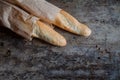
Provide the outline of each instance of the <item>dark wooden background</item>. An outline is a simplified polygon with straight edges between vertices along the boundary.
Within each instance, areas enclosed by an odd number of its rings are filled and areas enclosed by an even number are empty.
[[[69,12],[71,14],[81,22],[84,23],[89,26],[92,30],[92,34],[91,36],[87,38],[69,33],[60,29],[56,28],[54,29],[66,37],[68,43],[66,47],[59,47],[53,46],[42,41],[37,39],[33,39],[33,41],[31,42],[24,39],[7,29],[3,27],[0,27],[0,80],[120,80],[120,1],[118,0],[47,0],[50,2]]]

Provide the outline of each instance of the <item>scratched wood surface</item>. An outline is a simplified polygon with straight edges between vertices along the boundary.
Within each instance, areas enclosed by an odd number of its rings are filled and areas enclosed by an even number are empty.
[[[91,36],[87,38],[81,36],[77,36],[73,34],[67,32],[57,28],[54,29],[66,37],[68,43],[66,47],[58,47],[48,44],[43,41],[36,39],[35,39],[31,42],[24,39],[7,29],[3,27],[0,27],[0,80],[120,80],[120,1],[118,0],[47,0],[49,1],[57,6],[61,7],[62,8],[67,11],[75,17],[81,22],[84,23],[89,26],[92,30],[93,31]]]

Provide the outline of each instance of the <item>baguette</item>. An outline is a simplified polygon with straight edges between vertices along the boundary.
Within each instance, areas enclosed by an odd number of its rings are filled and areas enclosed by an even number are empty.
[[[67,31],[71,32],[75,34],[86,36],[89,36],[91,34],[91,30],[85,25],[81,23],[80,23],[73,17],[69,14],[63,10],[61,10],[57,15],[54,22],[52,23],[59,27]]]
[[[49,24],[53,24],[60,28],[61,28],[67,31],[71,32],[75,34],[86,36],[89,36],[91,34],[91,30],[87,27],[89,26],[83,25],[85,24],[80,23],[73,17],[68,13],[63,10],[59,8],[44,0],[4,0],[7,1],[22,8],[28,12],[32,14],[37,17],[38,17],[42,20],[49,23]]]
[[[34,27],[33,33],[33,37],[39,38],[40,39],[45,40],[45,41],[57,46],[65,46],[66,45],[66,41],[65,38],[58,33],[50,27],[42,22],[41,21],[37,21],[36,23],[36,27]]]
[[[54,45],[61,46],[65,46],[67,44],[65,38],[61,35],[52,29],[49,25],[50,24],[53,24],[67,31],[71,32],[75,34],[86,36],[89,36],[91,34],[91,30],[85,25],[81,23],[80,23],[73,17],[68,13],[61,9],[44,0],[6,0],[4,1],[0,0],[1,4],[0,6],[2,14],[1,12],[0,16],[1,15],[3,14],[7,16],[2,16],[1,20],[3,20],[4,25],[8,28],[20,35],[30,40],[34,37],[44,40]],[[4,6],[6,8],[1,8]],[[48,23],[50,23],[49,24],[45,24]],[[6,5],[3,5],[4,4]],[[30,15],[31,14],[33,15]]]
[[[46,24],[46,23],[39,20],[40,19],[34,16],[29,14],[23,10],[7,2],[3,1],[0,0],[0,23],[2,20],[3,25],[7,28],[20,35],[25,38],[29,40],[31,40],[35,37],[40,39],[45,40],[45,41],[54,45],[60,46],[64,46],[66,45],[66,41],[65,38],[55,31],[48,25],[50,24]]]

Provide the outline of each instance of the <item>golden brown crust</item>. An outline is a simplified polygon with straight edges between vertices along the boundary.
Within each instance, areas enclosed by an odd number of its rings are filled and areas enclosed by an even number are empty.
[[[65,30],[79,35],[88,36],[91,34],[91,30],[85,25],[81,23],[80,23],[73,17],[69,14],[63,10],[61,10],[59,14],[58,12],[58,16],[57,14],[55,21],[54,20],[53,24]]]
[[[50,27],[44,23],[40,21],[38,21],[35,23],[39,26],[36,26],[36,29],[34,31],[34,35],[33,36],[46,41],[47,42],[48,42],[54,45],[61,46],[65,46],[66,45],[66,41],[65,38],[58,33]]]

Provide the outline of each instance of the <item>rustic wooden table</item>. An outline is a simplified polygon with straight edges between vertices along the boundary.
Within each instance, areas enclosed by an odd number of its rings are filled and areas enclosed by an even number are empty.
[[[87,38],[69,33],[60,29],[58,29],[54,28],[60,33],[65,36],[68,42],[67,46],[65,47],[59,47],[53,46],[42,41],[37,39],[35,39],[31,42],[26,40],[15,34],[9,30],[3,27],[0,27],[0,80],[103,80],[120,80],[120,1],[118,0],[48,0],[52,3],[62,8],[67,11],[75,17],[81,22],[87,24],[92,30],[92,34],[91,36]]]

